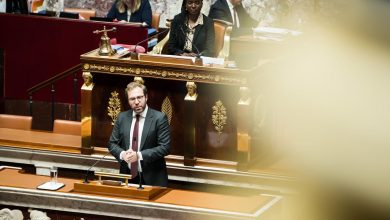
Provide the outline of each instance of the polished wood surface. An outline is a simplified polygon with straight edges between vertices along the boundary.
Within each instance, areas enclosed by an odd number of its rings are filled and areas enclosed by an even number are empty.
[[[27,147],[37,149],[47,149],[75,153],[80,152],[81,148],[81,136],[74,135],[58,134],[49,132],[41,131],[28,130],[24,130],[5,128],[0,128],[0,144],[3,146],[12,146]]]
[[[93,181],[88,183],[83,183],[82,181],[74,183],[74,192],[78,192],[83,193],[104,195],[120,197],[149,200],[160,194],[167,190],[166,188],[154,186],[144,186],[143,185],[144,189],[139,189],[134,185],[129,187],[123,184],[120,186],[103,185],[103,184],[97,181]]]
[[[246,85],[248,76],[246,72],[242,72],[235,68],[227,68],[193,65],[188,65],[164,62],[162,59],[161,62],[152,61],[133,60],[129,57],[119,58],[117,56],[107,57],[98,56],[95,50],[81,55],[80,59],[83,66],[83,71],[98,72],[113,75],[121,75],[134,76],[149,77],[169,80],[190,81],[224,85]]]
[[[236,195],[228,193],[224,193],[202,192],[185,190],[165,189],[167,191],[150,200],[142,200],[145,202],[167,208],[167,205],[173,205],[181,207],[197,208],[221,211],[220,215],[227,214],[234,212],[244,215],[253,215],[260,212],[260,210],[265,211],[271,208],[281,197],[266,195]],[[41,184],[49,181],[50,177],[21,173],[20,170],[4,168],[0,172],[0,188],[3,186],[15,188],[15,192],[18,188],[27,189],[35,189]],[[81,194],[74,191],[74,183],[77,183],[81,180],[77,180],[65,178],[58,178],[58,182],[65,183],[65,186],[57,191],[70,195]],[[114,195],[98,195],[102,198],[111,198],[137,201],[137,199],[133,199],[113,196]],[[92,191],[87,194],[83,193],[80,195],[97,195]],[[36,190],[38,194],[41,190]],[[170,207],[174,209],[176,207]]]

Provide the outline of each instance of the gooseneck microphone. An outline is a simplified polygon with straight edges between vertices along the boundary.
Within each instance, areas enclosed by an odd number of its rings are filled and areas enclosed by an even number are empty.
[[[96,165],[101,161],[108,155],[110,154],[110,153],[109,149],[108,151],[103,157],[98,160],[91,166],[89,168],[86,172],[86,173],[83,183],[89,183],[88,179],[89,171]]]
[[[168,28],[151,36],[137,43],[134,48],[134,55],[137,55],[138,54],[136,50],[139,45],[147,41],[149,41],[149,40],[158,36],[169,31],[170,29]],[[133,59],[133,54],[132,57]],[[147,51],[147,48],[146,49]]]
[[[138,169],[139,185],[140,186],[136,189],[142,190],[144,189],[142,185],[142,170],[141,161],[139,157],[138,156],[138,152],[140,151],[136,151],[137,156],[138,160],[137,158]],[[137,137],[134,136],[133,139],[133,143],[137,143]]]
[[[186,33],[183,29],[183,26],[180,26],[180,28],[185,37],[186,41],[188,40],[192,45],[195,49],[196,51],[196,58],[200,58],[201,54],[199,50],[196,45],[195,45],[191,39],[189,39]]]
[[[141,161],[138,157],[138,167],[139,183],[139,187],[136,189],[142,190],[144,189],[142,185],[142,170]]]

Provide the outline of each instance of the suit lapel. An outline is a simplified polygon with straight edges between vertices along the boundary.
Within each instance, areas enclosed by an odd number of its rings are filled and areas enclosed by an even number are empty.
[[[141,138],[141,142],[140,149],[138,150],[142,150],[144,146],[145,142],[150,130],[152,123],[154,115],[153,114],[151,109],[148,109],[148,110],[147,114],[145,118],[144,125]]]
[[[199,35],[199,34],[204,27],[205,25],[205,18],[202,14],[203,18],[203,23],[202,25],[198,25],[195,27],[195,31],[194,36],[192,43],[196,45],[199,49],[199,46],[197,44],[198,40],[197,42],[198,39],[197,39]],[[197,51],[194,47],[193,45],[193,51]],[[201,52],[203,51],[198,51]]]
[[[131,110],[127,112],[124,128],[124,133],[125,139],[124,137],[125,144],[125,148],[127,151],[130,147],[130,132],[132,120],[133,119],[132,115],[132,111]]]
[[[192,43],[196,45],[197,46],[196,44],[198,36],[202,27],[204,26],[202,25],[197,25],[195,28],[194,37]],[[193,51],[197,51],[196,50],[193,45]],[[200,50],[199,52],[201,52]]]

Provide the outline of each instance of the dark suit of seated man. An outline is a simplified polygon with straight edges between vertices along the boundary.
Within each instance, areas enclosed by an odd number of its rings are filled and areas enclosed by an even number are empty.
[[[209,18],[223,20],[229,22],[233,24],[232,36],[234,36],[251,33],[251,28],[256,27],[259,22],[249,16],[250,15],[246,12],[241,3],[241,0],[217,0],[210,8],[209,14]]]
[[[131,182],[138,183],[140,177],[137,171],[143,169],[141,180],[144,184],[150,185],[167,187],[168,183],[168,178],[165,159],[164,157],[169,154],[170,146],[170,130],[167,116],[163,113],[148,107],[146,103],[148,98],[147,94],[147,90],[145,86],[136,82],[132,82],[127,85],[126,92],[128,100],[131,110],[126,111],[119,114],[114,126],[109,142],[109,150],[113,156],[117,159],[120,164],[120,173],[127,174],[131,174],[133,178]],[[140,161],[141,168],[138,166]]]
[[[211,57],[215,56],[214,51],[215,34],[214,29],[214,25],[213,20],[204,15],[200,12],[203,4],[201,0],[184,0],[181,13],[175,16],[171,24],[171,30],[168,42],[168,52],[169,54],[185,56],[195,56],[202,55]]]

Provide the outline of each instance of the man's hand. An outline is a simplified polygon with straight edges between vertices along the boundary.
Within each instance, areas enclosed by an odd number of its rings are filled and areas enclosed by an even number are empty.
[[[132,163],[137,161],[138,159],[138,157],[137,152],[136,152],[131,149],[130,149],[127,151],[126,152],[124,156],[124,160],[128,163]]]

